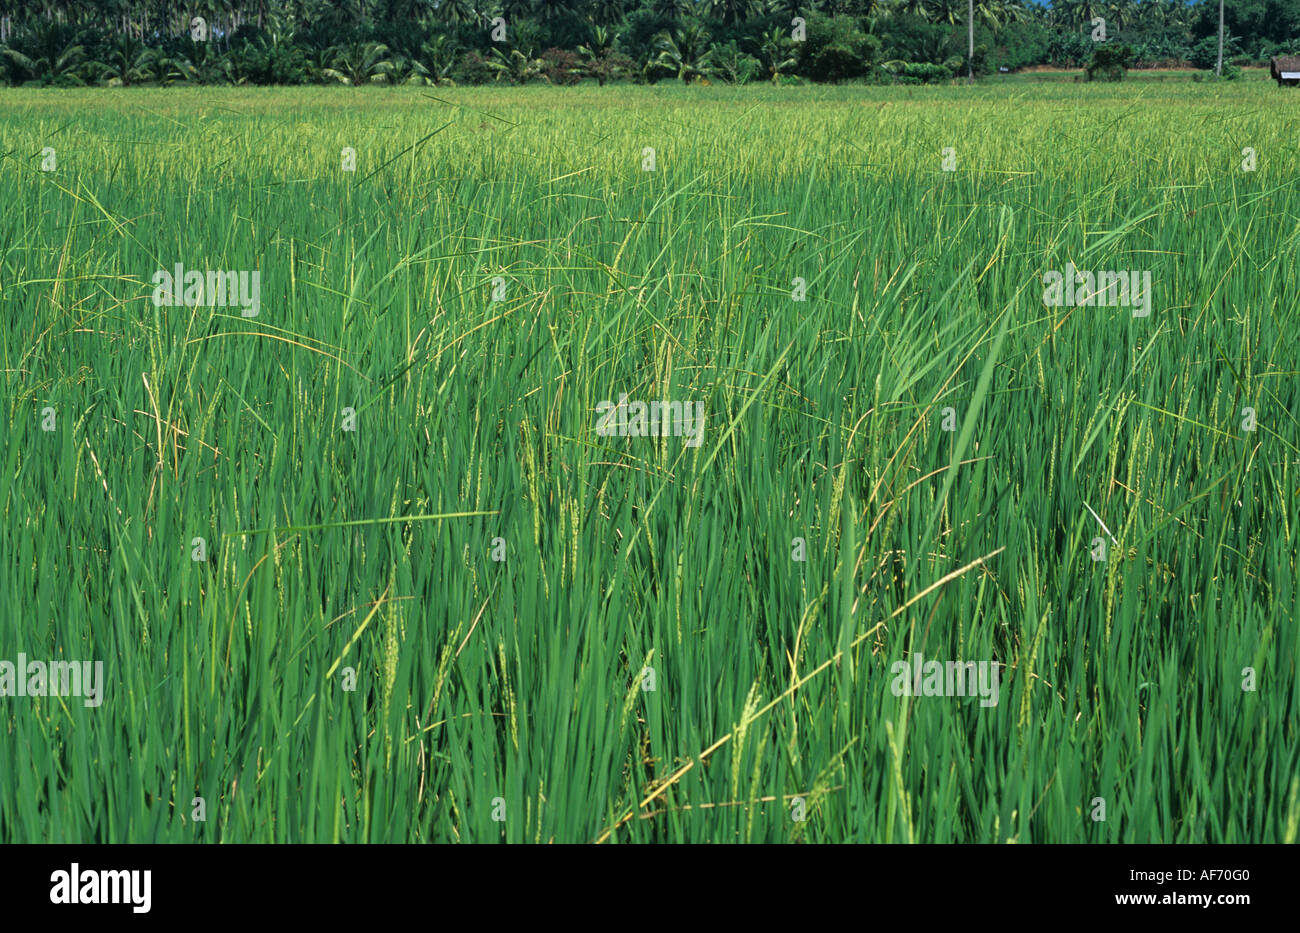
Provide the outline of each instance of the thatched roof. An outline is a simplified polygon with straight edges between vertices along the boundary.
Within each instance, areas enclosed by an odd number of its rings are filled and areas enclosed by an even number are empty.
[[[1275,78],[1282,72],[1300,72],[1300,55],[1293,56],[1278,56],[1271,59],[1270,68],[1270,75]]]

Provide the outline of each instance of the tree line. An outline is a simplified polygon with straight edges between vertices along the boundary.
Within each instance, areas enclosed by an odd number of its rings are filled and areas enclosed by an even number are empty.
[[[1012,72],[1038,65],[1073,68],[1096,62],[1098,50],[1110,47],[1104,58],[1131,66],[1215,66],[1219,5],[1213,0],[1059,0],[1043,5],[1025,0],[974,0],[975,54],[969,57],[966,36],[970,0],[190,0],[0,0],[0,83],[45,86],[172,84],[424,84],[631,82],[844,82],[930,83],[973,71],[977,75]],[[1233,66],[1264,63],[1272,55],[1300,51],[1300,0],[1236,0],[1225,8],[1226,60]]]

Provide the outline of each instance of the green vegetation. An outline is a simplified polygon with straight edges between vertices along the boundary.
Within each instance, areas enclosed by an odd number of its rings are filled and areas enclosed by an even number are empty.
[[[872,88],[152,89],[0,92],[0,307],[4,307],[0,658],[102,659],[108,687],[97,709],[65,696],[0,698],[0,841],[674,841],[1295,842],[1300,815],[1297,660],[1300,398],[1295,342],[1297,154],[1271,84]],[[598,436],[595,407],[620,396],[705,403],[704,443]],[[1154,309],[1044,306],[1043,275],[1068,266],[1150,272]],[[916,657],[1004,664],[999,700],[895,696],[890,664]],[[261,272],[261,309],[155,306],[153,274],[174,266]],[[1243,145],[1258,152],[1256,171],[1241,171]],[[342,148],[356,149],[356,172],[341,171]]]
[[[1120,44],[1108,44],[1098,47],[1084,72],[1088,80],[1117,81],[1123,80],[1127,70],[1133,65],[1134,53],[1130,47]]]
[[[1119,42],[1132,50],[1132,68],[1212,67],[1218,63],[1218,4],[1212,0],[1062,0],[1046,5],[1028,0],[979,0],[974,6],[974,52],[970,52],[968,0],[418,0],[113,0],[44,0],[39,8],[25,0],[0,0],[0,84],[27,86],[237,85],[370,84],[454,85],[699,82],[745,84],[757,81],[900,84],[946,83],[963,76],[1011,73],[1032,66],[1078,69],[1089,65],[1097,49]],[[1300,51],[1300,0],[1237,0],[1226,6],[1226,66],[1264,67],[1274,55]]]

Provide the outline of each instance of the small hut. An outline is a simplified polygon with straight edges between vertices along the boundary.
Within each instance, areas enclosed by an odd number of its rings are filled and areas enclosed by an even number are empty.
[[[1270,69],[1270,76],[1276,80],[1279,86],[1295,86],[1300,85],[1300,56],[1279,56],[1271,58]]]

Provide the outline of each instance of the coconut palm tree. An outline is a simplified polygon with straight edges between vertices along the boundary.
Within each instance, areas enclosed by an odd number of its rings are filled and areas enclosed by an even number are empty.
[[[727,25],[732,25],[742,22],[751,15],[753,8],[752,0],[709,0],[709,7],[712,15]]]
[[[531,18],[533,10],[532,0],[500,0],[500,14],[512,25]]]
[[[599,86],[603,86],[619,69],[615,57],[617,53],[617,36],[613,29],[605,26],[598,25],[592,27],[591,38],[587,44],[578,47],[577,52],[584,61],[587,74],[596,78]]]
[[[508,55],[495,47],[491,51],[492,58],[487,62],[488,67],[497,73],[498,80],[504,78],[512,84],[524,84],[539,77],[543,77],[544,61],[533,56],[532,50],[511,49]]]
[[[1009,14],[1002,0],[932,0],[930,21],[950,25],[967,25],[973,8],[974,22],[984,24],[993,29],[1000,28],[1008,19]]]
[[[799,16],[806,16],[808,12],[817,8],[817,4],[812,0],[768,0],[757,5],[768,14],[786,20]]]
[[[25,81],[46,85],[84,85],[83,69],[86,64],[84,47],[75,43],[72,29],[56,22],[47,22],[37,25],[21,37],[19,42],[0,50]]]
[[[692,0],[652,0],[651,8],[656,16],[668,19],[679,19],[691,10],[693,6]]]
[[[456,52],[455,45],[447,35],[439,35],[433,39],[422,43],[418,52],[414,57],[423,66],[425,74],[433,84],[445,84],[450,82],[452,72],[455,66]]]
[[[949,25],[965,24],[967,17],[968,0],[930,0],[929,9],[929,19],[933,22]]]
[[[534,8],[539,18],[544,22],[551,23],[574,14],[576,6],[576,0],[535,0]]]
[[[894,12],[926,19],[931,19],[931,0],[895,0]]]
[[[157,53],[143,44],[138,38],[121,34],[112,44],[106,61],[92,63],[92,67],[99,69],[99,79],[111,86],[128,86],[152,80],[156,77],[154,69],[157,59]]]
[[[389,48],[381,43],[359,41],[336,47],[329,67],[323,70],[323,76],[353,87],[369,83],[385,83],[394,65],[388,57]]]
[[[775,28],[762,35],[758,47],[758,57],[772,82],[777,82],[783,73],[797,64],[797,59],[793,51],[793,42],[785,31]]]
[[[697,23],[671,33],[660,33],[655,44],[659,51],[656,63],[662,68],[674,72],[681,81],[687,82],[697,77],[702,76],[709,63],[710,54],[709,49],[710,33]]]
[[[221,53],[209,42],[196,42],[186,33],[175,53],[169,57],[158,58],[158,70],[164,82],[185,81],[206,85],[241,83],[236,77],[232,61]]]
[[[1034,14],[1026,0],[998,0],[1000,7],[1000,15],[1002,24],[1017,22],[1027,22],[1034,18]],[[1035,4],[1034,9],[1042,9]]]
[[[598,26],[613,26],[622,22],[626,11],[625,0],[592,0],[588,7],[588,16],[591,22]]]
[[[1133,24],[1138,15],[1137,6],[1130,0],[1104,0],[1100,15],[1105,19],[1109,30],[1121,30]]]
[[[1104,17],[1107,0],[1057,0],[1061,8],[1059,21],[1065,24],[1079,27],[1090,24],[1094,18]],[[1053,4],[1053,12],[1056,13],[1056,4]]]
[[[453,25],[468,24],[478,21],[479,14],[471,0],[438,0],[436,11],[437,17],[443,21]]]
[[[1187,27],[1191,20],[1192,13],[1190,8],[1180,0],[1163,0],[1162,5],[1165,9],[1165,21],[1169,27],[1182,29]]]

